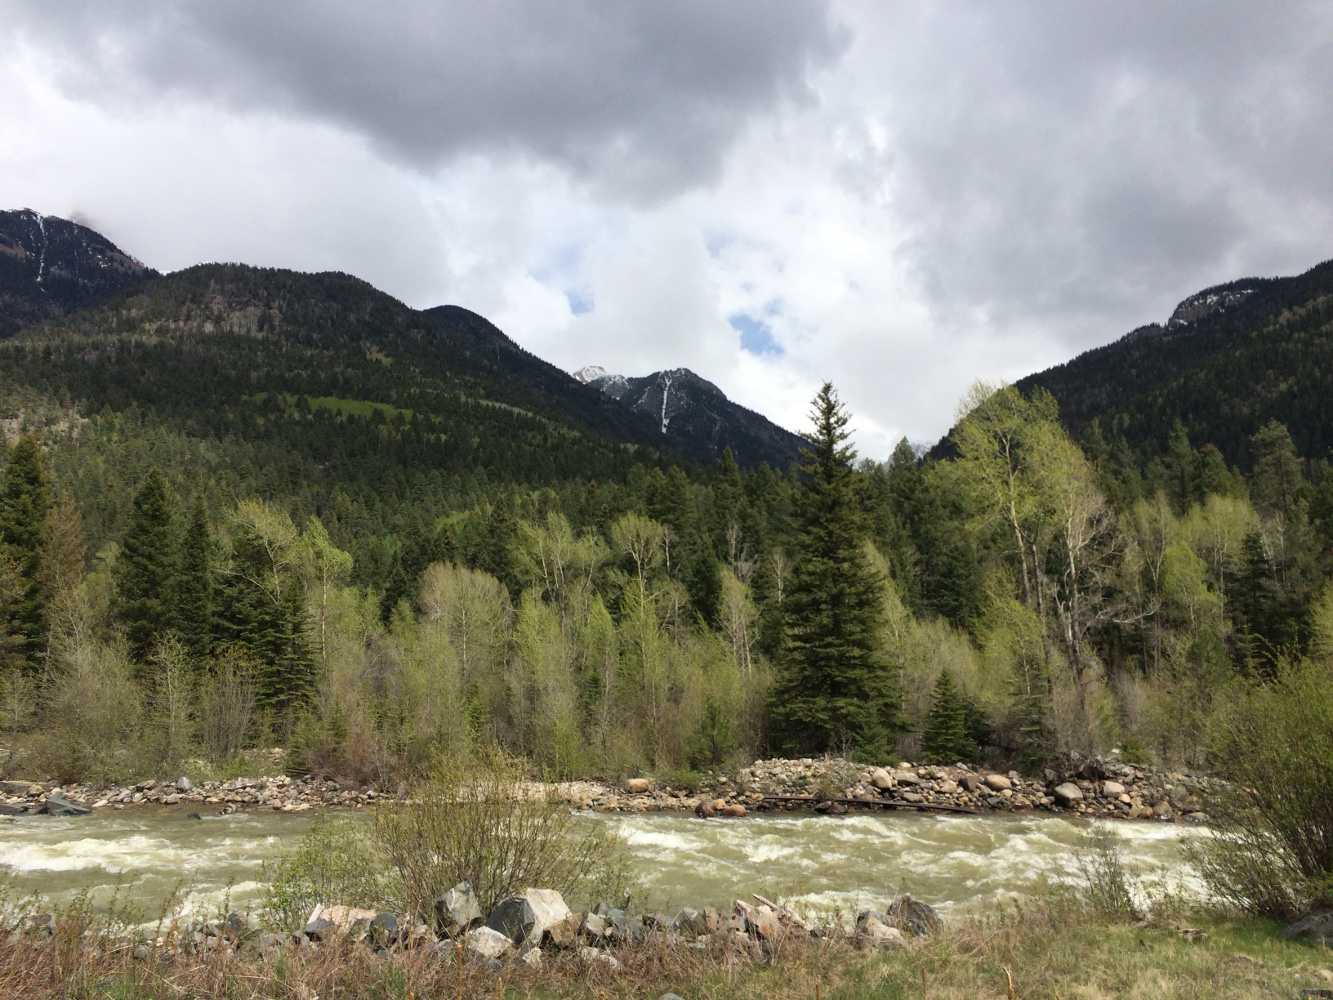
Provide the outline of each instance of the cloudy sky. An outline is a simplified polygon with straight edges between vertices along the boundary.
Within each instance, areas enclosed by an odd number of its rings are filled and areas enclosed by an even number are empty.
[[[211,259],[357,274],[416,307],[454,301],[487,315],[524,346],[569,370],[592,362],[629,375],[686,365],[780,423],[798,428],[818,382],[832,379],[852,408],[862,452],[883,458],[900,436],[928,442],[949,427],[956,400],[973,379],[1015,379],[1165,316],[1185,294],[1239,276],[1295,273],[1333,255],[1333,4],[1121,0],[1115,4],[717,0],[436,0],[141,3],[7,2],[0,17],[0,203],[80,219],[163,271]]]

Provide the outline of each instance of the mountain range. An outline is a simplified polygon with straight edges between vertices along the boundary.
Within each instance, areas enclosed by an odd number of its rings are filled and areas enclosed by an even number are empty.
[[[660,371],[639,378],[607,373],[601,366],[588,366],[574,373],[575,379],[596,389],[658,427],[663,435],[673,437],[695,458],[710,465],[715,463],[729,447],[738,466],[755,468],[764,462],[782,470],[799,461],[804,440],[755,412],[731,401],[712,383],[685,368]]]
[[[467,440],[490,442],[490,454],[523,452],[523,438],[464,430],[469,423],[501,412],[563,445],[542,444],[546,451],[571,455],[561,468],[572,468],[573,452],[640,447],[674,460],[713,464],[728,445],[743,465],[785,468],[797,458],[796,436],[728,400],[715,386],[687,372],[664,373],[663,419],[645,420],[633,400],[594,389],[521,348],[484,317],[456,305],[414,310],[358,279],[338,273],[310,274],[229,264],[206,264],[161,277],[85,226],[26,210],[0,213],[0,336],[37,326],[16,339],[4,355],[8,372],[46,393],[78,401],[82,410],[137,408],[172,422],[224,432],[224,414],[238,414],[266,395],[342,401],[333,408],[406,414],[450,424],[448,449],[456,460],[465,457]],[[28,367],[37,343],[46,351],[40,372]],[[552,464],[535,455],[513,467],[535,469]]]
[[[130,414],[192,435],[282,447],[302,457],[276,463],[295,482],[304,474],[333,489],[336,450],[382,451],[386,423],[412,432],[398,436],[399,459],[436,472],[498,475],[535,486],[574,476],[615,478],[636,462],[711,466],[728,447],[740,466],[786,469],[798,458],[801,438],[732,401],[706,379],[682,367],[629,378],[592,366],[570,375],[521,348],[485,318],[457,305],[414,310],[357,278],[337,273],[310,274],[232,264],[208,264],[161,276],[85,225],[24,210],[0,213],[0,339],[0,359],[9,396],[18,388],[90,413]],[[1196,446],[1213,443],[1230,463],[1248,467],[1248,439],[1270,419],[1285,423],[1303,456],[1324,459],[1333,447],[1333,264],[1331,260],[1293,277],[1243,279],[1205,289],[1184,299],[1169,317],[1016,383],[1025,393],[1041,387],[1054,395],[1070,433],[1119,440],[1142,466],[1161,453],[1178,422]],[[947,437],[929,452],[935,458],[949,453]],[[336,418],[341,429],[335,436],[321,422]]]

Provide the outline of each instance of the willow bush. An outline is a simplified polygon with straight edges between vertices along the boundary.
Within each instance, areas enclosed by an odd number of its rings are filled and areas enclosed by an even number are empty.
[[[1209,754],[1216,771],[1231,783],[1230,791],[1207,806],[1216,823],[1215,836],[1194,847],[1194,859],[1214,897],[1241,910],[1282,919],[1311,909],[1333,907],[1333,712],[1333,671],[1326,665],[1306,661],[1281,665],[1273,677],[1246,686],[1222,700],[1209,729]]]

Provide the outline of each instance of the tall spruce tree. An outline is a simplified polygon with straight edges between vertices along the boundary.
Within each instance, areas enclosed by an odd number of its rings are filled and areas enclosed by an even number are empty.
[[[213,588],[211,561],[211,539],[207,511],[202,496],[197,496],[191,508],[189,519],[181,539],[179,570],[175,589],[174,630],[189,653],[196,658],[204,656],[210,651],[212,644]]]
[[[0,495],[0,543],[3,555],[13,562],[12,599],[6,602],[2,612],[11,655],[35,670],[43,646],[44,626],[44,589],[41,578],[42,549],[49,508],[52,504],[52,496],[41,444],[35,435],[28,434],[21,437],[9,453],[3,491]]]
[[[173,498],[162,472],[155,468],[148,473],[135,496],[119,553],[113,568],[116,587],[116,609],[130,645],[132,655],[141,663],[148,663],[155,641],[176,623],[173,602],[179,564],[178,540],[173,527]]]
[[[848,416],[831,384],[824,384],[814,401],[814,432],[806,436],[812,447],[803,450],[802,480],[797,499],[795,550],[790,589],[782,604],[786,639],[771,708],[778,740],[788,751],[808,753],[833,749],[870,759],[887,753],[899,726],[900,702],[892,674],[880,655],[879,636],[883,613],[881,580],[865,558],[864,547],[870,526],[858,500],[854,470],[855,450],[846,444]]]
[[[922,751],[927,760],[936,763],[949,763],[970,760],[977,750],[969,736],[967,726],[968,706],[949,669],[943,669],[935,685],[933,702],[927,720],[923,736]]]

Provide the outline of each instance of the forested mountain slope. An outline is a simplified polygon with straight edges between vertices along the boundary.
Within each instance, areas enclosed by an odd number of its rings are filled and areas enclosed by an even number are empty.
[[[607,373],[599,367],[591,366],[576,372],[574,376],[641,416],[700,461],[712,466],[728,447],[741,467],[754,468],[764,463],[782,470],[799,461],[803,440],[759,414],[728,399],[717,386],[687,369],[664,370],[639,378]]]
[[[344,543],[432,523],[449,510],[466,509],[503,489],[560,489],[562,483],[621,482],[634,466],[675,463],[651,446],[664,444],[657,429],[517,346],[485,319],[455,306],[416,312],[359,280],[342,274],[307,274],[234,265],[201,265],[146,283],[101,305],[24,332],[0,344],[6,418],[65,423],[84,455],[68,469],[93,546],[117,534],[124,521],[129,485],[148,463],[207,482],[219,496],[287,497],[296,514],[319,513]],[[391,556],[362,559],[373,579],[384,575],[369,568]],[[103,461],[89,463],[87,453],[101,450]]]
[[[100,234],[78,223],[26,210],[0,211],[0,337],[7,337],[23,327],[41,323],[102,301],[118,291],[157,276],[157,272],[129,256]]]
[[[1213,444],[1231,465],[1250,466],[1249,439],[1271,419],[1286,424],[1299,452],[1308,459],[1328,458],[1333,444],[1333,260],[1294,277],[1240,280],[1205,290],[1183,301],[1166,324],[1143,326],[1111,344],[1087,352],[1065,364],[1024,378],[1016,386],[1026,394],[1039,387],[1048,390],[1058,401],[1062,423],[1077,437],[1095,420],[1107,440],[1123,438],[1141,465],[1167,450],[1168,437],[1179,420],[1193,445]]]

